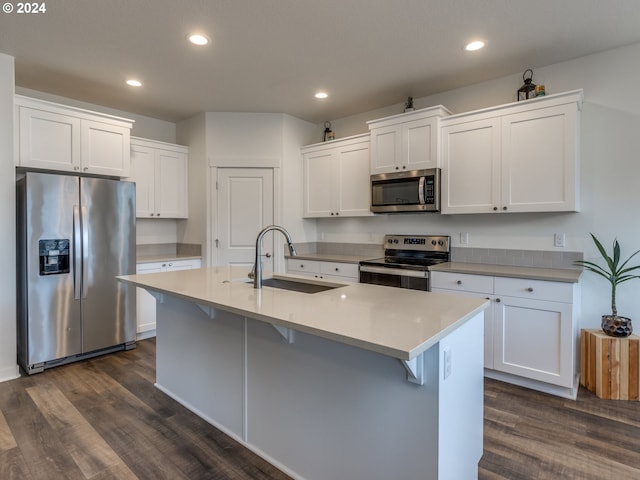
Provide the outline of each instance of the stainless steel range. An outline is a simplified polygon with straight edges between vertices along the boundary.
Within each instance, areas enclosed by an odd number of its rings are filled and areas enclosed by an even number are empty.
[[[384,235],[384,258],[362,261],[360,263],[360,282],[364,283],[428,291],[429,287],[429,266],[439,263],[448,262],[450,258],[450,236],[414,235],[410,236],[398,235]]]

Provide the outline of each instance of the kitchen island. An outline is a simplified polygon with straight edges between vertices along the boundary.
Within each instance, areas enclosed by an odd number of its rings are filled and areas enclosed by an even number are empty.
[[[238,267],[215,267],[202,269],[120,277],[124,281],[146,289],[157,298],[157,387],[194,412],[292,476],[301,479],[477,479],[477,465],[482,453],[483,395],[483,310],[489,305],[485,299],[468,298],[371,285],[330,283],[334,288],[312,294],[269,287],[255,290],[246,277],[247,269]],[[305,278],[301,282],[328,284]]]

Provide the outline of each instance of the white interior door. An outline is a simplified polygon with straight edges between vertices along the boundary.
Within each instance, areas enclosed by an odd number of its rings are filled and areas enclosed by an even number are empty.
[[[274,220],[274,179],[273,170],[268,168],[217,168],[216,202],[218,219],[217,230],[212,237],[216,240],[214,246],[217,250],[217,265],[253,265],[255,256],[255,244],[258,233],[265,227],[272,224]],[[274,240],[271,232],[263,239],[262,264],[265,272],[273,271]]]

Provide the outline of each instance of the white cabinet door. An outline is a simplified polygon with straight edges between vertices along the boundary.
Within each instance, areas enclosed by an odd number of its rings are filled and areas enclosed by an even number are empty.
[[[577,211],[579,207],[578,175],[579,110],[583,93],[579,91],[499,107],[443,119],[441,132],[442,176],[442,214],[471,213],[550,212]]]
[[[17,165],[22,167],[120,177],[129,177],[130,159],[130,132],[132,121],[122,118],[16,95],[15,100],[17,120]]]
[[[141,218],[188,218],[188,179],[187,175],[188,161],[188,151],[187,147],[137,138],[131,138],[131,176],[129,180],[136,182],[136,217]]]
[[[141,218],[146,218],[155,216],[155,166],[155,153],[153,148],[131,143],[131,160],[130,179],[136,183],[136,217]]]
[[[370,166],[370,153],[369,142],[361,142],[340,148],[337,153],[337,161],[339,176],[337,184],[337,213],[342,216],[369,216],[373,214],[370,210],[371,203],[369,170]]]
[[[442,106],[437,106],[371,121],[367,122],[371,133],[371,153],[370,174],[389,173],[404,170],[415,170],[439,167],[439,138],[440,118],[451,113]]]
[[[443,214],[464,213],[486,213],[493,212],[501,208],[501,185],[500,120],[495,118],[481,120],[443,126],[441,133],[442,170],[441,191],[441,209]]]
[[[28,167],[62,171],[79,172],[80,168],[80,119],[61,114],[23,107],[18,107],[19,127],[19,142],[18,165]]]
[[[578,207],[577,200],[577,110],[575,105],[567,104],[502,117],[502,207],[511,212],[576,211]]]
[[[494,314],[495,318],[494,369],[500,371],[568,388],[572,388],[574,373],[573,351],[572,305],[565,303],[496,295]]]
[[[402,150],[402,130],[396,125],[388,126],[371,129],[371,155],[370,170],[371,174],[375,174],[391,172],[399,170],[401,162]]]
[[[490,301],[490,305],[484,312],[484,368],[494,369],[494,308],[493,308],[495,299],[494,295],[485,293],[458,291],[460,290],[451,290],[440,288],[431,288],[431,292],[455,295],[459,295],[477,298],[484,298]]]
[[[156,299],[148,292],[141,288],[136,288],[137,335],[138,339],[147,338],[154,335],[145,334],[145,332],[155,331],[156,325]],[[136,274],[154,273],[158,273],[162,271],[162,263],[147,263],[136,265]]]
[[[100,175],[105,175],[117,177],[128,177],[130,173],[130,129],[97,121],[81,120],[81,154],[82,172]]]
[[[188,218],[187,183],[187,159],[185,153],[160,149],[156,151],[155,175],[156,193],[156,216],[168,218]]]
[[[406,169],[413,170],[435,168],[439,166],[438,161],[438,151],[437,147],[438,139],[438,120],[436,116],[424,119],[416,120],[403,124],[402,131],[402,169],[406,165]]]
[[[328,217],[334,215],[337,211],[333,185],[337,174],[336,169],[335,157],[332,150],[321,151],[308,153],[303,155],[304,169],[304,217]]]
[[[456,295],[461,295],[479,298],[484,298],[490,301],[490,305],[484,312],[484,367],[490,369],[494,368],[494,310],[493,306],[495,300],[494,293],[494,277],[490,276],[465,274],[445,272],[431,272],[431,291],[441,293]]]
[[[155,336],[156,322],[156,301],[154,297],[144,289],[140,288],[136,288],[137,337],[138,340]],[[162,272],[180,270],[196,269],[201,267],[201,259],[190,259],[188,260],[177,260],[161,262],[141,263],[136,265],[136,274],[158,273]]]
[[[369,135],[362,135],[302,148],[303,166],[304,170],[303,201],[304,217],[309,218],[348,216],[367,216],[372,215],[370,208],[370,182],[369,178],[370,156],[370,148]]]

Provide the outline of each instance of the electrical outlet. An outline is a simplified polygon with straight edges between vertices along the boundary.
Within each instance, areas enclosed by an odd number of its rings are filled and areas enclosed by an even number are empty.
[[[565,234],[563,233],[557,233],[555,234],[554,235],[554,246],[557,247],[565,247]]]
[[[469,236],[468,232],[460,232],[460,244],[461,244],[465,245],[469,243]]]
[[[451,375],[452,371],[452,354],[451,349],[452,348],[448,347],[444,349],[443,354],[444,368],[443,379],[446,379]]]

